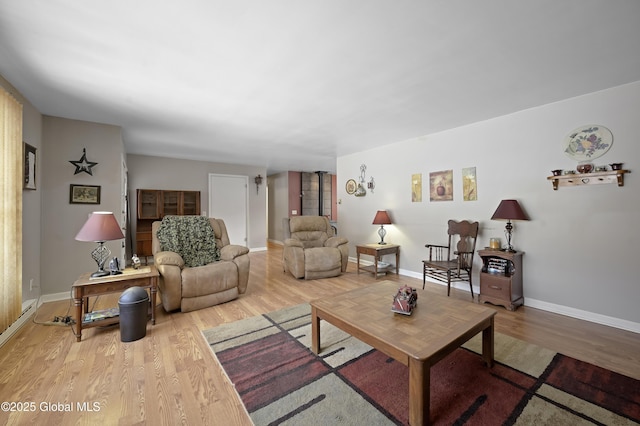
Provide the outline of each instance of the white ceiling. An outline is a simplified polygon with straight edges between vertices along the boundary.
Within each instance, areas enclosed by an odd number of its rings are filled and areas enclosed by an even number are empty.
[[[269,174],[287,170],[335,170],[336,157],[347,154],[496,117],[505,114],[640,80],[640,1],[632,0],[229,0],[0,0],[0,72],[43,114],[122,126],[126,152],[267,167]]]

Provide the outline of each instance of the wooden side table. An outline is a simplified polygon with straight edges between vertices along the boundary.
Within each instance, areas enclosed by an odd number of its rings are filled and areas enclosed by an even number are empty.
[[[375,243],[373,244],[356,245],[357,259],[357,273],[359,274],[361,269],[374,273],[375,278],[377,279],[379,273],[387,272],[392,269],[393,269],[394,265],[390,265],[378,268],[378,263],[381,257],[388,254],[395,254],[396,259],[395,264],[395,271],[398,276],[399,272],[399,267],[400,245],[386,244],[383,245]],[[374,257],[374,265],[360,267],[360,258],[361,254],[369,255]]]
[[[496,305],[501,305],[513,312],[519,306],[524,304],[523,283],[522,258],[525,252],[509,252],[497,250],[479,250],[478,253],[481,257],[483,261],[483,267],[480,273],[480,288],[479,303],[489,302]]]
[[[119,322],[119,316],[88,322],[84,322],[84,314],[88,313],[89,303],[89,297],[95,297],[107,294],[121,292],[128,288],[136,286],[149,289],[150,295],[150,313],[152,325],[155,325],[155,314],[157,287],[159,273],[154,265],[148,265],[136,270],[132,268],[128,268],[119,275],[111,275],[99,278],[91,278],[91,273],[85,273],[78,278],[72,287],[75,310],[75,334],[78,342],[81,342],[81,337],[82,329],[99,326],[114,324]]]

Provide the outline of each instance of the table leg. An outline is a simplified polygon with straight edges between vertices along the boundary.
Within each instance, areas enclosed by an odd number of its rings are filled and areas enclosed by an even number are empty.
[[[414,426],[421,425],[428,425],[430,420],[430,365],[426,362],[418,360],[413,358],[409,358],[409,424]]]
[[[83,315],[83,302],[84,298],[80,295],[74,295],[74,304],[76,313],[75,318],[76,322],[74,326],[75,328],[75,333],[77,342],[81,342],[81,335]]]
[[[319,354],[320,350],[320,319],[317,315],[316,307],[311,307],[311,311],[312,341],[312,350],[315,354]]]
[[[155,317],[156,305],[157,283],[157,277],[153,277],[155,278],[152,278],[152,284],[150,289],[151,299],[151,319],[152,325],[155,325],[156,321]]]
[[[361,273],[360,272],[360,253],[361,252],[357,251],[357,274]]]
[[[490,368],[493,366],[494,358],[494,317],[491,317],[489,326],[483,330],[482,340],[482,344],[483,358],[488,367]]]
[[[379,258],[376,253],[376,255],[374,255],[374,274],[376,281],[378,278],[378,264]]]
[[[396,275],[399,275],[399,260],[400,256],[399,252],[399,248],[397,248],[396,251]]]

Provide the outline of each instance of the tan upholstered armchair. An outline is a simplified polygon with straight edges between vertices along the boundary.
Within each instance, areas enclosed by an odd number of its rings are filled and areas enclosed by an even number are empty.
[[[296,278],[314,279],[319,278],[334,277],[346,271],[349,251],[347,238],[335,237],[333,228],[326,217],[320,216],[295,216],[283,219],[284,237],[284,249],[283,258],[284,270],[289,272]]]
[[[233,300],[246,291],[250,268],[249,249],[243,246],[231,245],[229,239],[224,221],[220,219],[209,218],[208,221],[211,225],[219,254],[219,260],[200,266],[189,267],[185,265],[185,260],[180,254],[170,251],[162,251],[161,244],[157,236],[162,222],[153,222],[152,227],[152,250],[154,257],[154,262],[160,274],[159,283],[159,291],[164,309],[169,312],[178,309],[184,312],[200,309]],[[187,216],[176,216],[182,218],[190,218]]]

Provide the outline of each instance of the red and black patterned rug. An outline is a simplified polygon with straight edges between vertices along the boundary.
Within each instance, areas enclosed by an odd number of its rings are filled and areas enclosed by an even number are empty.
[[[310,351],[310,306],[305,304],[220,326],[202,332],[240,396],[255,425],[293,424],[298,425],[363,425],[408,424],[408,368],[329,324],[321,321],[322,351],[318,356]],[[431,423],[438,425],[509,425],[513,424],[538,425],[570,425],[585,424],[608,425],[640,424],[640,381],[607,370],[501,334],[496,333],[495,355],[496,365],[490,370],[482,363],[480,335],[473,339],[434,366],[431,371]]]

